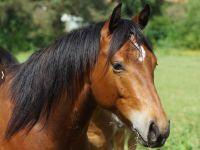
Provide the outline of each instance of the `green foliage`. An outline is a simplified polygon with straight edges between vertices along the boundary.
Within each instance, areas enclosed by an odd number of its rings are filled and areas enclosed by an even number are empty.
[[[29,45],[28,41],[29,41],[28,33],[31,29],[31,26],[30,15],[25,12],[24,11],[19,3],[15,2],[11,3],[7,3],[5,0],[5,2],[1,2],[0,8],[1,8],[0,14],[2,17],[0,21],[1,21],[0,28],[1,28],[0,37],[0,41],[1,45],[8,49],[12,49],[13,42],[14,43],[17,45],[21,45],[20,48],[26,48],[24,47],[30,48]]]
[[[170,5],[165,3],[165,7],[163,7],[162,15],[156,16],[155,16],[151,22],[149,27],[147,30],[147,34],[150,39],[152,39],[153,43],[158,46],[162,47],[177,48],[198,49],[200,48],[200,31],[199,27],[200,23],[200,1],[198,0],[194,0],[189,3],[187,3]]]
[[[91,0],[84,0],[86,1],[78,0],[19,0],[0,0],[0,46],[12,51],[23,51],[35,49],[35,50],[42,47],[46,47],[51,41],[56,39],[59,35],[63,34],[64,30],[64,23],[60,20],[63,13],[71,14],[72,15],[81,17],[84,19],[84,23],[89,23],[105,19],[105,17],[108,17],[108,12],[110,13],[110,9],[112,5],[106,0],[96,0],[95,3]]]
[[[183,22],[182,28],[182,32],[183,38],[182,40],[186,42],[182,42],[183,44],[183,46],[191,48],[200,48],[200,16],[200,1],[198,0],[194,0],[190,2],[190,5],[187,5],[186,9],[188,13],[184,21]],[[185,28],[183,28],[184,25]]]
[[[44,21],[39,23],[35,22],[34,21],[34,17],[33,12],[36,11],[36,6],[40,4],[35,2],[31,3],[26,2],[28,1],[22,0],[17,0],[19,1],[12,0],[8,0],[10,1],[1,1],[0,4],[0,29],[1,27],[0,34],[0,45],[5,48],[14,51],[23,51],[27,50],[34,49],[37,47],[41,47],[47,44],[51,39],[55,38],[57,34],[54,34],[60,32],[59,30],[55,30],[55,27],[52,25],[54,21],[55,23],[55,18],[52,14],[51,11],[48,12],[49,16],[46,17]],[[51,15],[51,21],[47,23],[45,23],[46,20],[50,19],[50,15]]]
[[[159,15],[161,12],[161,7],[164,2],[163,0],[122,0],[123,5],[124,3],[124,7],[123,9],[125,13],[125,16],[126,14],[129,18],[130,17],[137,14],[145,5],[145,4],[149,4],[151,7],[151,12],[153,16],[155,15]]]
[[[104,20],[108,18],[113,8],[116,4],[116,0],[50,0],[0,0],[0,46],[16,52],[30,50],[35,50],[42,47],[46,47],[50,42],[54,40],[64,32],[64,24],[61,20],[61,15],[65,13],[83,18],[83,24],[87,24]],[[150,41],[156,46],[172,48],[181,48],[200,49],[200,32],[199,28],[200,20],[200,0],[194,0],[185,3],[177,4],[168,3],[162,0],[122,0],[123,6],[123,15],[129,18],[137,14],[142,8],[147,3],[151,5],[152,14],[148,26],[144,31]]]

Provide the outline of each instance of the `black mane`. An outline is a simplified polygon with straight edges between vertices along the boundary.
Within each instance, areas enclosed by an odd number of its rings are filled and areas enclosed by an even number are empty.
[[[95,64],[99,53],[100,33],[104,23],[99,23],[94,25],[73,31],[61,37],[48,47],[34,54],[24,63],[17,67],[16,71],[13,74],[13,79],[11,91],[12,95],[12,100],[14,104],[14,108],[8,128],[6,132],[6,138],[9,138],[20,130],[26,127],[30,129],[34,126],[41,117],[48,117],[55,103],[56,104],[64,89],[66,90],[69,101],[76,99],[76,98],[83,87],[85,77],[89,75]],[[110,47],[110,57],[123,45],[123,43],[129,39],[130,34],[134,34],[140,43],[146,41],[138,26],[130,21],[126,20],[122,20],[118,27],[114,30]]]

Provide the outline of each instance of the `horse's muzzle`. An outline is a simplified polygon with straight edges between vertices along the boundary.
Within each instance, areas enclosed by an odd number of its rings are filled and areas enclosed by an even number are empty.
[[[155,124],[157,123],[152,122],[150,125],[148,135],[148,142],[146,146],[149,147],[156,148],[154,147],[159,147],[163,146],[170,133],[170,121],[167,128],[164,132],[160,132],[160,131],[157,125]]]

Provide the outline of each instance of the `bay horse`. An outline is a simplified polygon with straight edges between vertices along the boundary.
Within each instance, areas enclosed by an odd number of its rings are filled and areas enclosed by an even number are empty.
[[[90,119],[97,106],[97,105],[113,113],[132,131],[136,131],[139,137],[139,141],[143,146],[152,147],[158,147],[163,146],[169,134],[169,121],[164,111],[154,85],[153,75],[156,64],[156,58],[141,30],[146,26],[150,14],[148,4],[137,16],[130,20],[121,18],[121,3],[114,9],[110,18],[106,21],[73,31],[63,36],[46,48],[35,53],[24,63],[6,69],[6,80],[0,87],[0,150],[65,150],[86,150],[90,149],[87,137],[87,131]]]
[[[108,150],[112,149],[116,146],[116,150],[123,150],[124,144],[125,144],[124,140],[126,135],[125,136],[124,131],[120,126],[120,130],[117,124],[119,123],[111,113],[102,109],[98,107],[93,114],[93,115],[88,128],[87,134],[89,142],[93,150],[95,149],[102,150]],[[6,49],[0,47],[0,70],[2,73],[0,77],[0,85],[5,79],[5,68],[10,67],[18,63],[17,59],[7,50],[4,50]]]

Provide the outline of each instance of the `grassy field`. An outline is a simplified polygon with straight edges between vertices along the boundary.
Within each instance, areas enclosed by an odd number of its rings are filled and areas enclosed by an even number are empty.
[[[155,75],[157,87],[163,104],[166,111],[171,121],[171,133],[169,138],[164,147],[159,149],[166,150],[200,150],[200,52],[198,51],[182,51],[184,52],[176,51],[171,52],[165,51],[158,53],[158,64]],[[17,57],[22,61],[24,61],[30,53],[22,53]],[[138,150],[145,150],[147,149],[140,146],[139,145]]]

